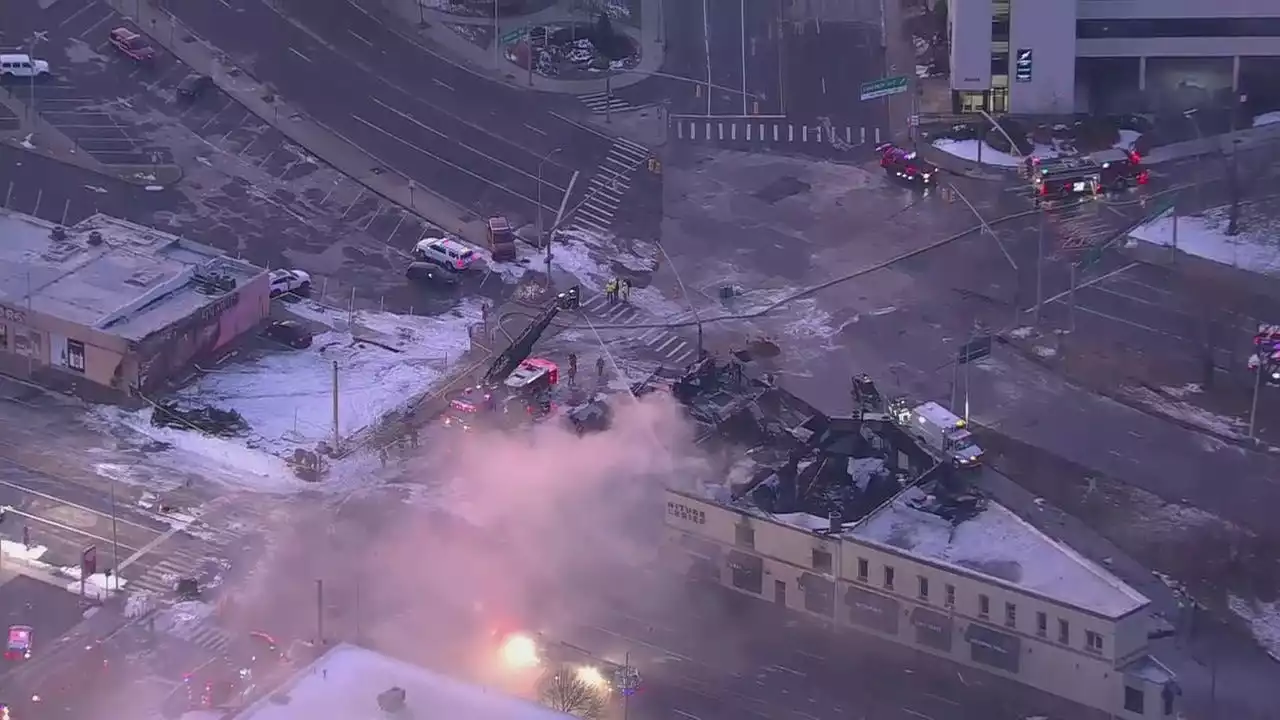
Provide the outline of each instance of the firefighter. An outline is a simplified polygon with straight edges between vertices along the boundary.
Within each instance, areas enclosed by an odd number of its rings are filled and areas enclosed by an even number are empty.
[[[631,286],[629,279],[623,278],[620,282],[621,301],[629,303]]]
[[[614,305],[618,298],[619,287],[617,279],[611,279],[606,284],[605,290],[606,294],[606,298],[609,305]]]
[[[568,368],[567,379],[570,387],[574,387],[575,385],[578,360],[576,353],[569,353],[568,358]]]
[[[381,465],[385,470],[388,464],[388,455],[386,447],[383,446],[379,448],[379,457]]]
[[[597,358],[596,365],[598,380],[603,380],[605,371],[605,360],[602,355],[601,357]]]

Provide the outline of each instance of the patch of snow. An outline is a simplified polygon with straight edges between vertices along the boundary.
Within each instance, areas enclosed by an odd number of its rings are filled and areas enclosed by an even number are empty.
[[[1182,398],[1202,393],[1204,388],[1198,383],[1187,383],[1180,386],[1163,386],[1162,391],[1171,396],[1177,398]]]
[[[996,150],[985,142],[973,139],[967,140],[959,140],[944,138],[933,141],[933,146],[942,151],[968,161],[1004,167],[1018,167],[1024,162],[1021,158],[1005,153]]]
[[[1271,657],[1280,659],[1280,602],[1267,602],[1246,600],[1231,594],[1228,599],[1228,605],[1231,610],[1248,624],[1255,639]]]
[[[872,479],[887,473],[883,458],[871,458],[850,458],[847,463],[847,468],[853,483],[860,490],[865,491]]]
[[[480,301],[468,299],[452,312],[434,317],[402,316],[389,313],[358,313],[348,330],[319,334],[309,349],[272,352],[230,363],[204,375],[174,395],[183,404],[239,411],[249,425],[251,437],[234,439],[206,436],[200,432],[152,427],[149,410],[131,414],[106,410],[140,433],[171,445],[176,449],[225,462],[252,476],[244,484],[270,491],[297,489],[300,485],[282,458],[297,448],[311,449],[333,436],[333,364],[337,363],[338,424],[344,438],[365,430],[393,411],[402,410],[432,388],[469,348],[469,326],[481,321]],[[340,318],[324,307],[303,303],[306,318],[338,325]]]
[[[39,561],[45,554],[48,550],[47,546],[39,545],[34,545],[28,547],[22,543],[5,540],[0,540],[0,556],[28,563],[34,563]]]
[[[66,591],[79,595],[83,591],[85,597],[101,601],[106,599],[113,593],[125,590],[129,583],[128,579],[122,578],[115,574],[109,577],[104,573],[95,573],[81,580],[81,568],[72,566],[58,568],[57,572],[62,575],[74,579],[65,586]]]
[[[125,619],[135,619],[141,617],[149,612],[155,607],[154,602],[154,598],[148,593],[132,593],[127,596],[124,612]]]
[[[1142,133],[1132,130],[1123,129],[1119,131],[1119,140],[1115,143],[1114,147],[1130,150],[1134,148],[1138,140],[1142,137]]]
[[[1024,326],[1013,329],[1009,334],[1012,338],[1021,340],[1026,339],[1035,334],[1035,328],[1031,326]]]
[[[1145,598],[1109,572],[1041,533],[1005,507],[992,502],[975,517],[955,525],[939,516],[914,508],[912,504],[926,501],[927,494],[919,488],[912,488],[856,526],[851,532],[854,536],[962,567],[1014,585],[1104,614],[1117,616],[1131,611],[1146,602]]]
[[[1171,210],[1131,231],[1130,238],[1168,247],[1215,262],[1264,275],[1280,276],[1280,221],[1264,209],[1247,202],[1240,209],[1241,232],[1233,237],[1227,234],[1230,211],[1228,207],[1214,208],[1200,215],[1186,216],[1175,216]],[[1175,222],[1177,227],[1176,238],[1174,230]]]
[[[1238,419],[1220,415],[1178,399],[1165,397],[1146,388],[1138,387],[1126,387],[1121,390],[1125,395],[1151,410],[1225,437],[1236,439],[1244,439],[1247,435],[1247,423]]]
[[[32,142],[33,133],[28,133],[20,142],[21,147],[28,150],[33,150],[37,148]]]
[[[1280,123],[1280,111],[1273,111],[1258,115],[1253,118],[1252,127],[1259,127],[1267,125]]]
[[[182,601],[157,612],[155,616],[155,625],[158,632],[174,634],[179,634],[185,629],[199,624],[211,617],[216,607],[210,603],[199,601]]]
[[[1036,355],[1042,358],[1049,359],[1055,357],[1057,354],[1057,349],[1048,346],[1036,345],[1032,347],[1032,352]]]

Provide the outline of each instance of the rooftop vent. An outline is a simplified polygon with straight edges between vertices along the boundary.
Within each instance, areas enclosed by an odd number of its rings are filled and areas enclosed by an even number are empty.
[[[67,240],[67,231],[61,226],[55,226],[51,231],[50,236],[53,241],[57,243],[64,242]]]
[[[87,242],[89,246],[95,247],[104,244],[104,239],[102,234],[99,230],[94,230],[89,233]]]

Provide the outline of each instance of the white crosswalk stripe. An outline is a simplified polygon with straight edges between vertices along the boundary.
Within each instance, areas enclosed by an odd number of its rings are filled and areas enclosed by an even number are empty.
[[[218,627],[212,617],[204,617],[197,621],[177,624],[168,630],[167,634],[172,637],[186,641],[216,653],[223,653],[231,645],[231,637],[230,633]]]
[[[609,306],[604,295],[594,295],[585,300],[582,305],[583,311],[596,316],[598,322],[614,325],[628,325],[637,327],[637,332],[628,341],[633,348],[642,348],[658,357],[662,363],[677,366],[684,365],[696,359],[696,348],[671,330],[659,327],[643,327],[657,323],[657,319],[648,316],[633,305],[626,303]]]
[[[828,145],[846,149],[861,145],[875,145],[882,141],[883,133],[880,127],[823,124],[819,122],[805,123],[786,118],[744,116],[736,117],[694,116],[674,116],[670,118],[672,136],[678,141],[687,141],[748,144],[758,145]]]
[[[148,555],[137,564],[145,569],[140,576],[129,580],[128,590],[149,592],[161,596],[170,596],[175,592],[177,581],[182,578],[198,576],[207,570],[211,562],[244,549],[249,537],[261,525],[261,519],[252,508],[237,508],[233,510],[220,510],[206,521],[203,517],[194,521],[176,537],[155,549],[156,559],[153,563]]]
[[[651,106],[653,104],[639,105],[634,105],[616,96],[603,92],[597,92],[578,96],[579,100],[591,111],[596,114],[603,114],[607,112],[622,112],[643,109]]]
[[[610,233],[614,218],[630,185],[630,179],[637,170],[645,167],[652,154],[647,148],[628,140],[617,138],[603,161],[596,169],[586,186],[586,195],[575,209],[566,226],[569,230],[580,230],[591,234]]]

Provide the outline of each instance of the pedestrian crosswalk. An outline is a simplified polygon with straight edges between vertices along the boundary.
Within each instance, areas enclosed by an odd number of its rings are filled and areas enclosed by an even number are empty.
[[[217,654],[226,653],[232,642],[232,634],[216,625],[216,619],[212,616],[206,616],[187,622],[177,623],[167,630],[167,635],[174,638],[185,641]]]
[[[794,119],[777,117],[743,116],[729,117],[672,115],[670,131],[677,141],[697,141],[756,146],[765,145],[829,146],[838,150],[848,150],[860,145],[877,144],[882,141],[882,130],[877,127],[835,125],[828,120],[818,119],[813,122],[798,122]]]
[[[662,321],[649,316],[631,303],[618,303],[610,305],[604,295],[597,295],[584,300],[582,310],[594,317],[598,324],[633,326],[637,329],[625,342],[631,350],[652,354],[661,363],[668,366],[681,366],[696,360],[697,350],[695,345],[685,340],[666,327],[646,327]]]
[[[621,138],[615,138],[613,144],[602,163],[598,166],[588,182],[585,196],[575,209],[566,226],[569,229],[576,229],[595,234],[611,232],[613,220],[637,170],[645,167],[651,156],[650,151],[641,145]]]
[[[191,577],[197,579],[204,586],[210,586],[218,575],[231,566],[228,557],[239,553],[244,548],[250,534],[259,524],[248,508],[232,510],[215,509],[216,517],[204,517],[196,519],[155,550],[153,556],[145,556],[139,563],[142,568],[141,574],[129,578],[129,590],[147,592],[160,597],[172,597],[179,579]]]
[[[624,112],[643,109],[650,105],[635,105],[610,93],[598,92],[578,96],[578,98],[592,113],[601,114],[608,112]]]

